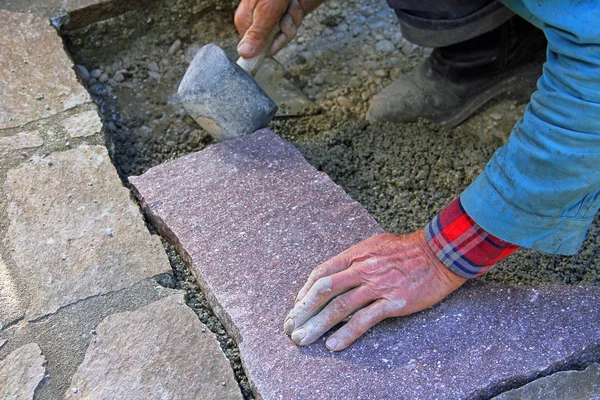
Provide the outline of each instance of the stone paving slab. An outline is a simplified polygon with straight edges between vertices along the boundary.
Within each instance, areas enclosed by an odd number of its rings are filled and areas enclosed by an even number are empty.
[[[40,347],[36,343],[31,343],[19,348],[8,355],[4,360],[0,361],[0,399],[15,400],[28,400],[33,399],[35,389],[44,378],[45,370],[45,358],[41,353]]]
[[[215,336],[200,322],[195,314],[184,302],[183,294],[177,294],[152,303],[135,311],[110,315],[97,327],[83,362],[73,377],[70,388],[65,395],[65,399],[138,399],[142,400],[165,399],[243,399],[234,377],[233,372]]]
[[[60,27],[66,29],[74,29],[89,25],[96,22],[102,21],[139,8],[149,4],[155,0],[132,0],[128,1],[110,0],[14,0],[7,4],[0,4],[0,8],[8,9],[12,11],[29,12],[33,12],[43,16],[53,18]]]
[[[35,131],[30,131],[24,130],[14,135],[2,137],[0,137],[0,156],[5,155],[9,151],[41,147],[44,143],[43,139],[40,136],[39,132]]]
[[[13,13],[0,9],[0,50],[0,111],[0,129],[22,126],[29,122],[54,115],[60,112],[91,101],[89,94],[77,80],[71,60],[65,52],[62,40],[46,18],[29,14]]]
[[[0,330],[4,326],[13,322],[23,317],[24,313],[17,291],[14,279],[9,272],[3,260],[0,257]]]
[[[25,317],[32,320],[54,312],[61,307],[83,299],[127,288],[144,279],[169,271],[171,268],[159,238],[149,234],[137,205],[131,200],[129,191],[124,188],[104,146],[82,146],[75,149],[53,153],[44,158],[34,157],[30,162],[8,171],[4,187],[7,198],[9,226],[3,241],[16,268],[12,272],[19,284],[16,289],[26,310]]]
[[[62,121],[62,126],[68,136],[72,138],[87,137],[100,133],[103,126],[98,113],[94,110],[91,110],[82,112],[69,117]]]
[[[238,342],[247,375],[263,399],[403,399],[426,398],[451,399],[489,397],[533,379],[541,372],[549,373],[565,367],[575,360],[581,362],[600,358],[600,287],[516,287],[472,282],[438,306],[413,316],[386,321],[372,330],[346,351],[334,354],[325,351],[324,340],[305,348],[296,347],[283,333],[282,324],[308,274],[316,265],[355,243],[382,230],[360,205],[354,202],[324,174],[309,166],[298,151],[267,129],[246,137],[226,142],[151,169],[143,176],[130,178],[147,213],[162,233],[177,246],[192,267],[218,314]]]
[[[600,399],[600,364],[594,363],[583,371],[567,371],[559,372],[549,376],[538,379],[520,388],[509,391],[493,398],[495,400],[528,400],[533,399],[556,400],[596,400]]]

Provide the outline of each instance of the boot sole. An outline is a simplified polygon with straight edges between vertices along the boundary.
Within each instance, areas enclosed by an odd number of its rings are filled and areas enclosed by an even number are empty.
[[[490,101],[506,93],[512,92],[513,96],[510,97],[520,100],[528,99],[535,89],[535,85],[537,81],[541,76],[542,72],[539,65],[535,64],[524,69],[520,69],[517,73],[511,76],[505,77],[468,101],[457,110],[453,110],[452,114],[448,114],[437,117],[431,117],[430,120],[442,126],[453,128],[457,126],[476,113],[481,108]],[[518,88],[515,92],[514,88]]]

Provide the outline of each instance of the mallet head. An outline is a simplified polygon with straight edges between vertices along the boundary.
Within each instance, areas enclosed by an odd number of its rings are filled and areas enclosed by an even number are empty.
[[[277,106],[265,93],[250,75],[228,58],[222,49],[215,45],[210,44],[203,47],[194,58],[187,71],[179,87],[178,92],[181,102],[188,113],[206,130],[217,140],[226,140],[249,134],[267,126],[277,111]]]

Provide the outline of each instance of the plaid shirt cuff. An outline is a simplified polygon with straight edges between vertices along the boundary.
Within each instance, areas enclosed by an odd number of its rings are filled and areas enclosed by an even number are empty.
[[[488,271],[496,263],[516,251],[520,247],[504,241],[490,234],[478,225],[466,212],[462,206],[458,197],[436,216],[425,228],[425,237],[427,242],[440,261],[453,272],[464,278],[474,278]]]

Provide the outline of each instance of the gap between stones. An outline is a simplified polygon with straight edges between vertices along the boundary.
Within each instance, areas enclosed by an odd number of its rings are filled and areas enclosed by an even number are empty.
[[[163,236],[159,234],[142,209],[142,211],[148,228],[151,234],[156,234],[160,237],[173,271],[156,277],[157,282],[164,287],[183,290],[185,294],[184,298],[187,306],[192,309],[199,319],[211,332],[215,334],[223,352],[227,358],[233,371],[236,380],[245,400],[255,400],[254,392],[242,365],[239,349],[236,342],[228,332],[211,307],[200,287],[197,280],[173,245],[168,242]],[[139,206],[139,202],[132,192],[132,197]],[[131,190],[129,185],[124,185]]]
[[[514,377],[509,381],[498,382],[472,394],[467,400],[488,400],[507,392],[523,387],[539,379],[553,375],[560,372],[575,371],[582,371],[600,360],[600,343],[598,342],[587,348],[580,351],[567,358],[563,363],[548,367],[547,369],[533,376],[526,376]]]

